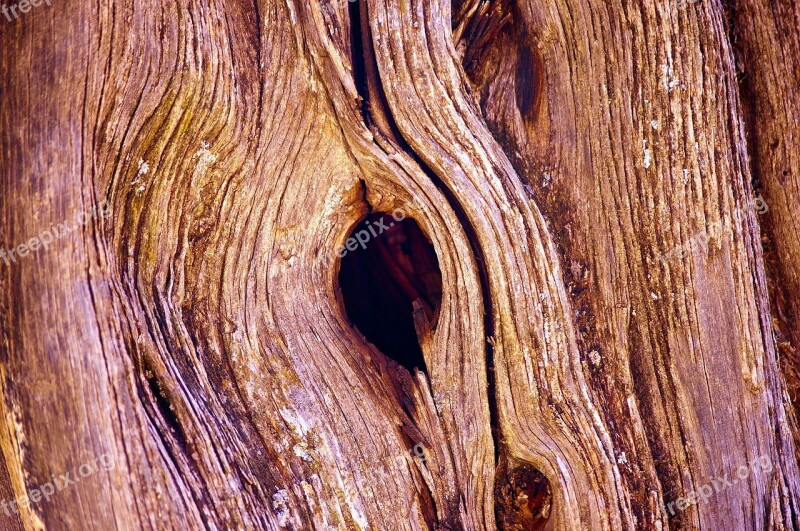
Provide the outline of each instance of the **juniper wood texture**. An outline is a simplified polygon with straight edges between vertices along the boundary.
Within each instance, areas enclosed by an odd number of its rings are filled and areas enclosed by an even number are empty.
[[[737,71],[742,89],[743,108],[748,136],[748,149],[752,159],[752,178],[755,186],[762,190],[771,214],[762,224],[775,320],[774,324],[790,394],[796,409],[800,406],[800,355],[798,351],[800,328],[797,324],[800,314],[800,210],[798,202],[800,195],[800,148],[800,59],[800,6],[796,2],[784,1],[767,3],[743,1],[729,5],[733,29],[733,40],[737,55]]]
[[[0,494],[10,499],[108,452],[116,467],[84,479],[45,502],[0,517],[4,529],[731,529],[792,529],[800,526],[800,479],[793,440],[794,414],[779,365],[757,214],[751,208],[755,176],[771,211],[764,229],[775,249],[769,264],[783,353],[796,348],[796,198],[798,13],[789,1],[742,0],[739,4],[588,0],[497,1],[361,0],[357,2],[184,0],[162,4],[151,1],[76,4],[34,11],[0,31],[0,244],[9,249],[103,200],[111,202],[111,218],[99,218],[51,246],[0,269],[0,406],[2,410]],[[426,368],[410,372],[372,347],[347,319],[338,282],[338,250],[364,215],[398,209],[414,218],[435,247],[442,278],[441,304],[434,319],[421,310],[413,314]],[[773,465],[771,472],[756,471],[703,502],[669,514],[663,507],[765,455]],[[722,220],[724,228],[702,248],[670,262],[657,259]],[[796,360],[789,355],[783,364],[792,385]],[[425,461],[411,450],[421,443]]]

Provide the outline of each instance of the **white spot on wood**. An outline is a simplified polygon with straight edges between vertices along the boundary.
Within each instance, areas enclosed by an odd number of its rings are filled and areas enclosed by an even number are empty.
[[[300,442],[293,447],[294,452],[296,456],[307,462],[313,462],[314,460],[308,452],[308,447],[306,442]]]
[[[680,82],[674,75],[672,67],[666,64],[661,66],[662,74],[662,82],[664,86],[668,92],[670,91],[680,84]]]
[[[150,168],[148,163],[141,158],[138,162],[138,166],[137,173],[135,177],[131,183],[131,185],[139,185],[135,190],[135,194],[141,194],[145,189],[145,184],[141,182],[142,177],[146,175],[149,172]]]
[[[199,150],[195,154],[193,158],[197,158],[196,171],[204,174],[208,167],[217,160],[217,155],[213,154],[209,149],[210,145],[206,141],[202,141]]]
[[[647,139],[643,139],[643,149],[644,160],[643,162],[645,170],[650,167],[652,159],[652,152],[647,146]]]
[[[281,527],[285,527],[289,524],[290,513],[287,503],[289,499],[287,491],[285,489],[281,489],[273,494],[273,508],[278,519],[278,525]]]
[[[150,168],[148,163],[141,158],[138,162],[138,167],[136,176],[132,184],[138,182],[140,178],[148,173]]]
[[[636,400],[633,394],[630,394],[627,398],[627,404],[630,412],[632,412],[636,411],[637,406],[636,405]]]
[[[591,363],[595,366],[599,366],[601,362],[601,355],[595,350],[593,350],[589,352],[588,356]]]
[[[309,430],[309,428],[300,416],[295,415],[292,411],[282,407],[279,411],[282,417],[289,427],[300,437],[305,437]]]

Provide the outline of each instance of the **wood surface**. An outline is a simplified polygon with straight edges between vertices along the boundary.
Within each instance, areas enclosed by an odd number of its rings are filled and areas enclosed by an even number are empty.
[[[800,4],[793,0],[261,0],[112,1],[32,4],[13,21],[0,17],[0,389],[0,529],[667,530],[800,529],[800,430],[800,235]],[[362,231],[363,245],[346,247]]]

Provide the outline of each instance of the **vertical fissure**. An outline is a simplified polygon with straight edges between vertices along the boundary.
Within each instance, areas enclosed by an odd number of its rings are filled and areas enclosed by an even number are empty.
[[[360,107],[361,115],[368,127],[373,123],[369,111],[369,93],[367,76],[366,71],[366,60],[364,52],[364,41],[362,33],[360,1],[348,1],[348,9],[350,28],[350,52],[352,73],[356,89],[362,101]]]
[[[407,142],[394,120],[379,77],[368,19],[368,6],[359,2],[350,5],[353,64],[353,71],[363,102],[361,107],[365,122],[370,129],[390,139],[412,159],[441,193],[454,213],[466,237],[477,268],[484,312],[484,349],[490,431],[493,442],[495,477],[493,492],[495,500],[495,518],[502,529],[517,529],[521,525],[527,529],[544,528],[550,521],[552,494],[548,478],[531,464],[513,459],[503,447],[503,436],[499,418],[498,393],[496,375],[494,341],[498,325],[495,320],[488,268],[478,233],[466,209],[455,194]],[[542,78],[536,77],[514,94],[526,117],[536,116],[541,104]],[[498,14],[497,10],[508,6],[502,2],[496,5],[490,21],[478,29],[470,28],[469,34],[477,34],[483,39],[502,30],[510,19],[509,11]],[[528,50],[524,67],[535,69],[537,74],[542,70],[541,59],[532,50]],[[367,230],[376,213],[370,213],[353,233]]]
[[[378,73],[377,62],[372,45],[367,6],[359,2],[352,2],[350,6],[353,66],[357,86],[364,102],[362,109],[365,121],[373,129],[378,128],[380,132],[395,142],[398,147],[408,154],[442,194],[454,212],[467,237],[478,271],[484,308],[485,352],[487,380],[487,391],[491,431],[494,443],[495,466],[499,458],[499,445],[501,438],[496,401],[496,390],[494,374],[494,354],[491,340],[495,333],[494,314],[491,302],[491,294],[484,256],[479,244],[479,240],[466,212],[456,197],[436,174],[405,140],[392,116]]]

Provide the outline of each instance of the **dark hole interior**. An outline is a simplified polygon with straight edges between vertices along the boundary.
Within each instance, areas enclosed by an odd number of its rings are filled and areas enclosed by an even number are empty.
[[[352,324],[380,351],[411,371],[415,367],[425,371],[426,367],[414,324],[412,302],[416,301],[427,319],[434,327],[441,301],[442,281],[435,250],[416,222],[411,219],[398,220],[388,213],[372,213],[356,226],[347,242],[349,246],[340,250],[341,264],[339,283],[346,313]]]
[[[543,85],[542,72],[543,68],[541,59],[535,51],[530,48],[527,44],[523,44],[520,48],[517,66],[516,77],[516,100],[518,108],[523,117],[527,120],[532,120],[536,118],[543,90],[542,83]]]
[[[146,358],[142,360],[142,372],[145,378],[153,399],[163,419],[172,433],[177,439],[180,445],[185,448],[187,444],[186,435],[163,386],[149,362]]]
[[[502,473],[498,475],[495,486],[496,506],[496,513],[498,528],[504,531],[536,531],[550,529],[552,504],[552,496],[549,481],[539,470],[526,463],[522,463],[509,470],[501,468]]]

